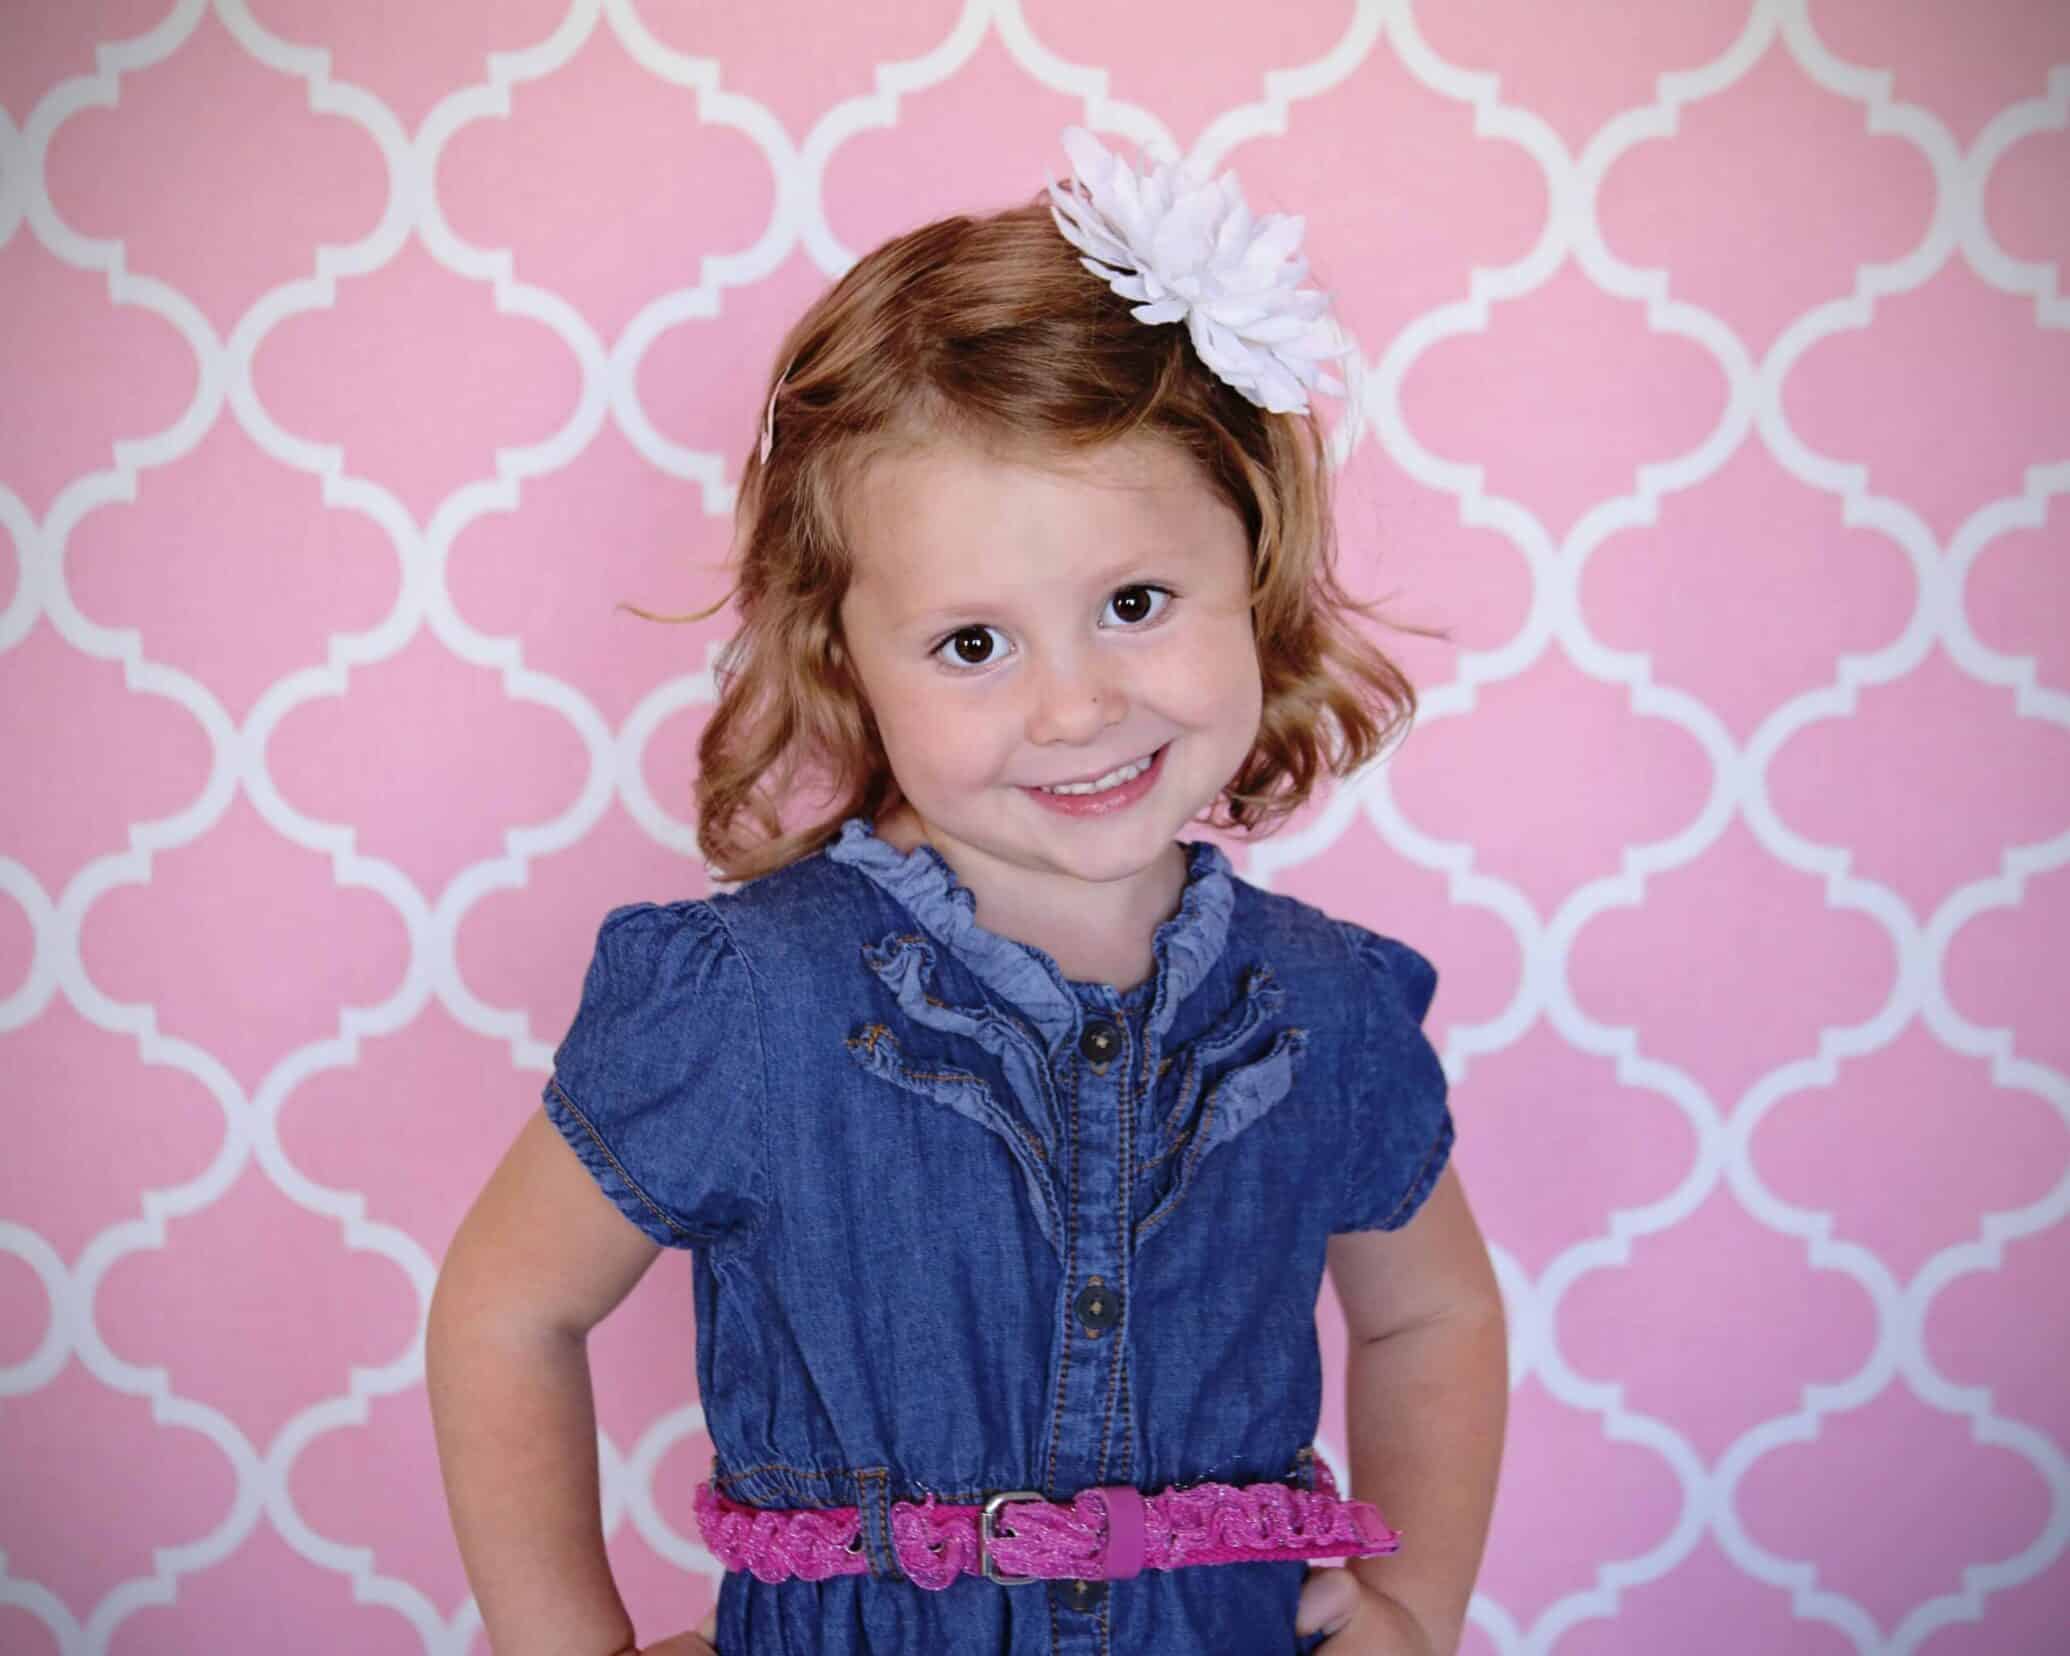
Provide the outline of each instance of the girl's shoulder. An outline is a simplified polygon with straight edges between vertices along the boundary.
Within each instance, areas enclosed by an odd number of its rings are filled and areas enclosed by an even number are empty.
[[[853,960],[859,947],[876,942],[901,923],[875,885],[822,853],[814,853],[733,888],[717,891],[696,905],[723,931],[732,947],[751,965],[788,975],[826,969],[832,962]]]
[[[706,897],[629,902],[608,910],[598,932],[598,954],[625,969],[693,974],[715,963],[760,964],[765,960],[813,956],[846,931],[860,931],[863,922],[855,882],[814,855],[733,888],[716,890]]]
[[[1263,889],[1239,878],[1233,881],[1235,899],[1231,921],[1231,939],[1242,939],[1282,976],[1299,972],[1325,983],[1335,981],[1348,998],[1378,1002],[1420,1024],[1434,997],[1438,974],[1431,959],[1403,940],[1332,914],[1297,897]]]
[[[1389,1230],[1404,1225],[1428,1197],[1449,1158],[1454,1134],[1443,1062],[1423,1025],[1435,992],[1437,971],[1421,952],[1399,939],[1292,897],[1241,884],[1232,918],[1231,942],[1241,936],[1259,963],[1271,967],[1278,1009],[1308,1034],[1306,1070],[1339,1105],[1330,1140],[1341,1171],[1332,1231]]]

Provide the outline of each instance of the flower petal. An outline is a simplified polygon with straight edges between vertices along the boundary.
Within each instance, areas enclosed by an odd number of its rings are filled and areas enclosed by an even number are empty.
[[[1065,129],[1061,140],[1072,163],[1074,175],[1090,190],[1096,192],[1108,185],[1119,165],[1114,156],[1086,129],[1074,125]]]
[[[1084,128],[1071,127],[1063,138],[1074,168],[1068,191],[1051,181],[1047,192],[1058,231],[1082,254],[1081,264],[1132,305],[1132,315],[1149,326],[1184,321],[1201,363],[1254,404],[1282,414],[1307,411],[1309,387],[1342,395],[1343,386],[1318,365],[1352,353],[1331,316],[1329,295],[1302,287],[1310,266],[1299,250],[1307,227],[1301,215],[1252,215],[1233,170],[1211,178],[1189,161],[1132,164],[1112,153]]]

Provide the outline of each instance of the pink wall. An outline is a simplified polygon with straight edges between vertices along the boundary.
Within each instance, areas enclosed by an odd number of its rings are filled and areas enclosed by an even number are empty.
[[[2061,940],[2070,928],[2070,194],[2070,9],[2051,1],[1707,0],[1662,7],[1472,0],[1203,8],[1199,0],[687,4],[490,0],[106,0],[0,10],[0,734],[9,766],[0,865],[0,1034],[9,1094],[0,1181],[0,1650],[462,1654],[480,1641],[443,1512],[422,1390],[420,1333],[436,1259],[536,1092],[606,906],[704,889],[685,808],[714,624],[670,631],[613,612],[705,600],[767,361],[786,322],[859,249],[928,215],[1032,192],[1071,122],[1239,167],[1255,205],[1306,211],[1313,257],[1363,346],[1343,465],[1348,564],[1456,642],[1406,647],[1425,713],[1402,755],[1242,861],[1251,876],[1413,941],[1444,969],[1432,1025],[1455,1081],[1465,1172],[1496,1250],[1516,1340],[1513,1448],[1468,1648],[1475,1652],[2040,1652],[2070,1617],[2070,1033]],[[692,1400],[685,1268],[661,1267],[594,1340],[614,1561],[648,1637],[694,1621],[713,1579],[688,1515],[707,1449]]]

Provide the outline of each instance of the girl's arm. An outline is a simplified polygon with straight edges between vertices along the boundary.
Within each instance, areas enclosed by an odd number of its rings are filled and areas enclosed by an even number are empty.
[[[1447,1656],[1458,1646],[1489,1526],[1508,1409],[1508,1372],[1503,1307],[1488,1256],[1456,1172],[1448,1168],[1419,1212],[1400,1231],[1340,1233],[1329,1244],[1329,1267],[1349,1331],[1347,1407],[1352,1494],[1375,1503],[1404,1539],[1397,1555],[1352,1561],[1362,1586],[1351,1624],[1324,1652],[1432,1652]],[[1319,1604],[1355,1597],[1318,1574],[1304,1593],[1304,1629]],[[1332,1605],[1312,1620],[1334,1624],[1342,1613]]]
[[[600,1519],[595,1418],[585,1346],[586,1333],[627,1295],[661,1250],[614,1209],[541,1110],[529,1119],[462,1223],[447,1253],[431,1306],[426,1349],[427,1385],[454,1531],[496,1656],[606,1656],[633,1649],[633,1629],[606,1562]]]

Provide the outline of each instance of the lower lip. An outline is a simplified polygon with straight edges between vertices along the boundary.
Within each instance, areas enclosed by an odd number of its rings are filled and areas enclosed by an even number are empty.
[[[1101,816],[1125,809],[1141,799],[1151,790],[1160,775],[1168,744],[1153,755],[1150,763],[1143,772],[1128,781],[1102,792],[1087,794],[1055,794],[1036,788],[1023,788],[1024,792],[1043,806],[1061,815],[1080,818]]]

